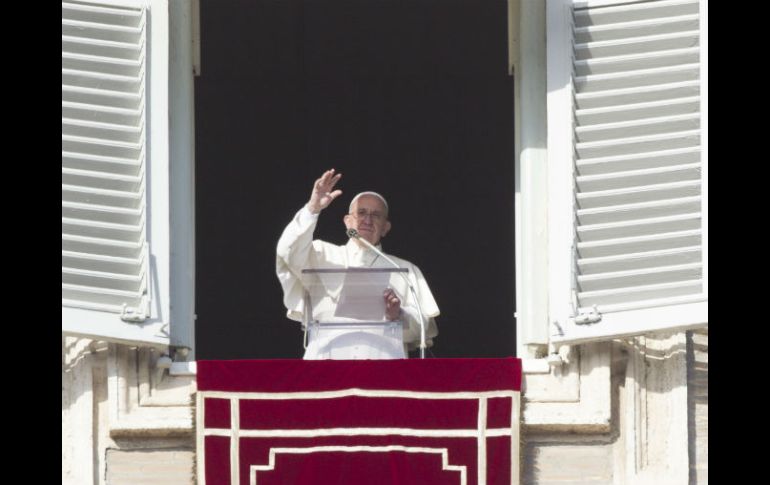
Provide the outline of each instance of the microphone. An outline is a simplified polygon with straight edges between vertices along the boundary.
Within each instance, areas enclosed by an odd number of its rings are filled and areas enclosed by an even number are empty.
[[[403,278],[412,294],[416,303],[419,316],[420,328],[420,358],[425,359],[426,337],[426,326],[421,306],[414,287],[406,276],[401,272],[397,272]],[[360,235],[356,229],[350,227],[346,232],[349,238],[354,238],[365,245],[368,248],[373,251],[396,268],[401,269],[401,267],[394,261]]]

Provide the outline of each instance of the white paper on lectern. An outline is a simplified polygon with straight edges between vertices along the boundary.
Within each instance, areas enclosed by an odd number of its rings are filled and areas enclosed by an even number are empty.
[[[391,274],[387,272],[367,272],[363,273],[347,273],[343,282],[334,316],[336,318],[349,318],[359,320],[377,321],[385,319],[385,306],[383,293],[389,286]]]

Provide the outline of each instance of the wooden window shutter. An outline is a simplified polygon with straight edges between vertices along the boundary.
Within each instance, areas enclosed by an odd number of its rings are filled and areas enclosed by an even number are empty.
[[[159,337],[156,331],[144,337],[141,324],[150,316],[150,265],[147,240],[147,152],[148,8],[144,2],[68,2],[62,2],[62,281],[63,331],[106,337],[119,337],[125,340],[167,342],[167,337]]]
[[[552,342],[584,341],[672,328],[688,328],[707,324],[704,268],[706,152],[704,148],[701,52],[701,3],[697,0],[663,0],[637,3],[581,2],[572,3],[570,25],[571,30],[570,83],[572,98],[568,111],[572,125],[572,158],[567,166],[572,172],[573,267],[571,271],[572,307],[570,318],[557,323]]]

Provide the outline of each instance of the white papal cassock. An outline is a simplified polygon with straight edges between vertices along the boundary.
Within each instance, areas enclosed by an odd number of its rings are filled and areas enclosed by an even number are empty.
[[[301,322],[305,313],[301,275],[301,270],[311,268],[351,268],[355,267],[392,268],[389,263],[372,251],[362,247],[352,239],[345,245],[340,246],[312,239],[318,219],[318,214],[312,214],[304,205],[284,230],[277,244],[276,272],[283,289],[288,318]],[[400,267],[409,269],[407,276],[415,289],[426,321],[426,344],[431,347],[433,339],[438,333],[434,317],[438,316],[440,312],[427,283],[420,270],[417,266],[407,261],[388,254]],[[420,321],[417,308],[412,296],[404,284],[402,289],[395,288],[402,300],[402,318],[405,324],[403,334],[405,351],[418,348],[420,340]],[[372,348],[365,345],[359,347],[364,350],[351,353],[336,353],[323,342],[310,341],[304,355],[304,359],[335,358],[390,358],[380,349]]]

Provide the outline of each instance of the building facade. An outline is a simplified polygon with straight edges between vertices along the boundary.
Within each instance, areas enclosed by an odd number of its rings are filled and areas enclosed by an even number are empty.
[[[707,2],[699,0],[546,0],[509,0],[509,65],[515,81],[516,203],[517,351],[524,364],[522,447],[522,484],[708,483]],[[178,0],[116,0],[94,2],[62,1],[62,484],[195,483],[194,395],[195,391],[193,77],[200,70],[197,2]]]

